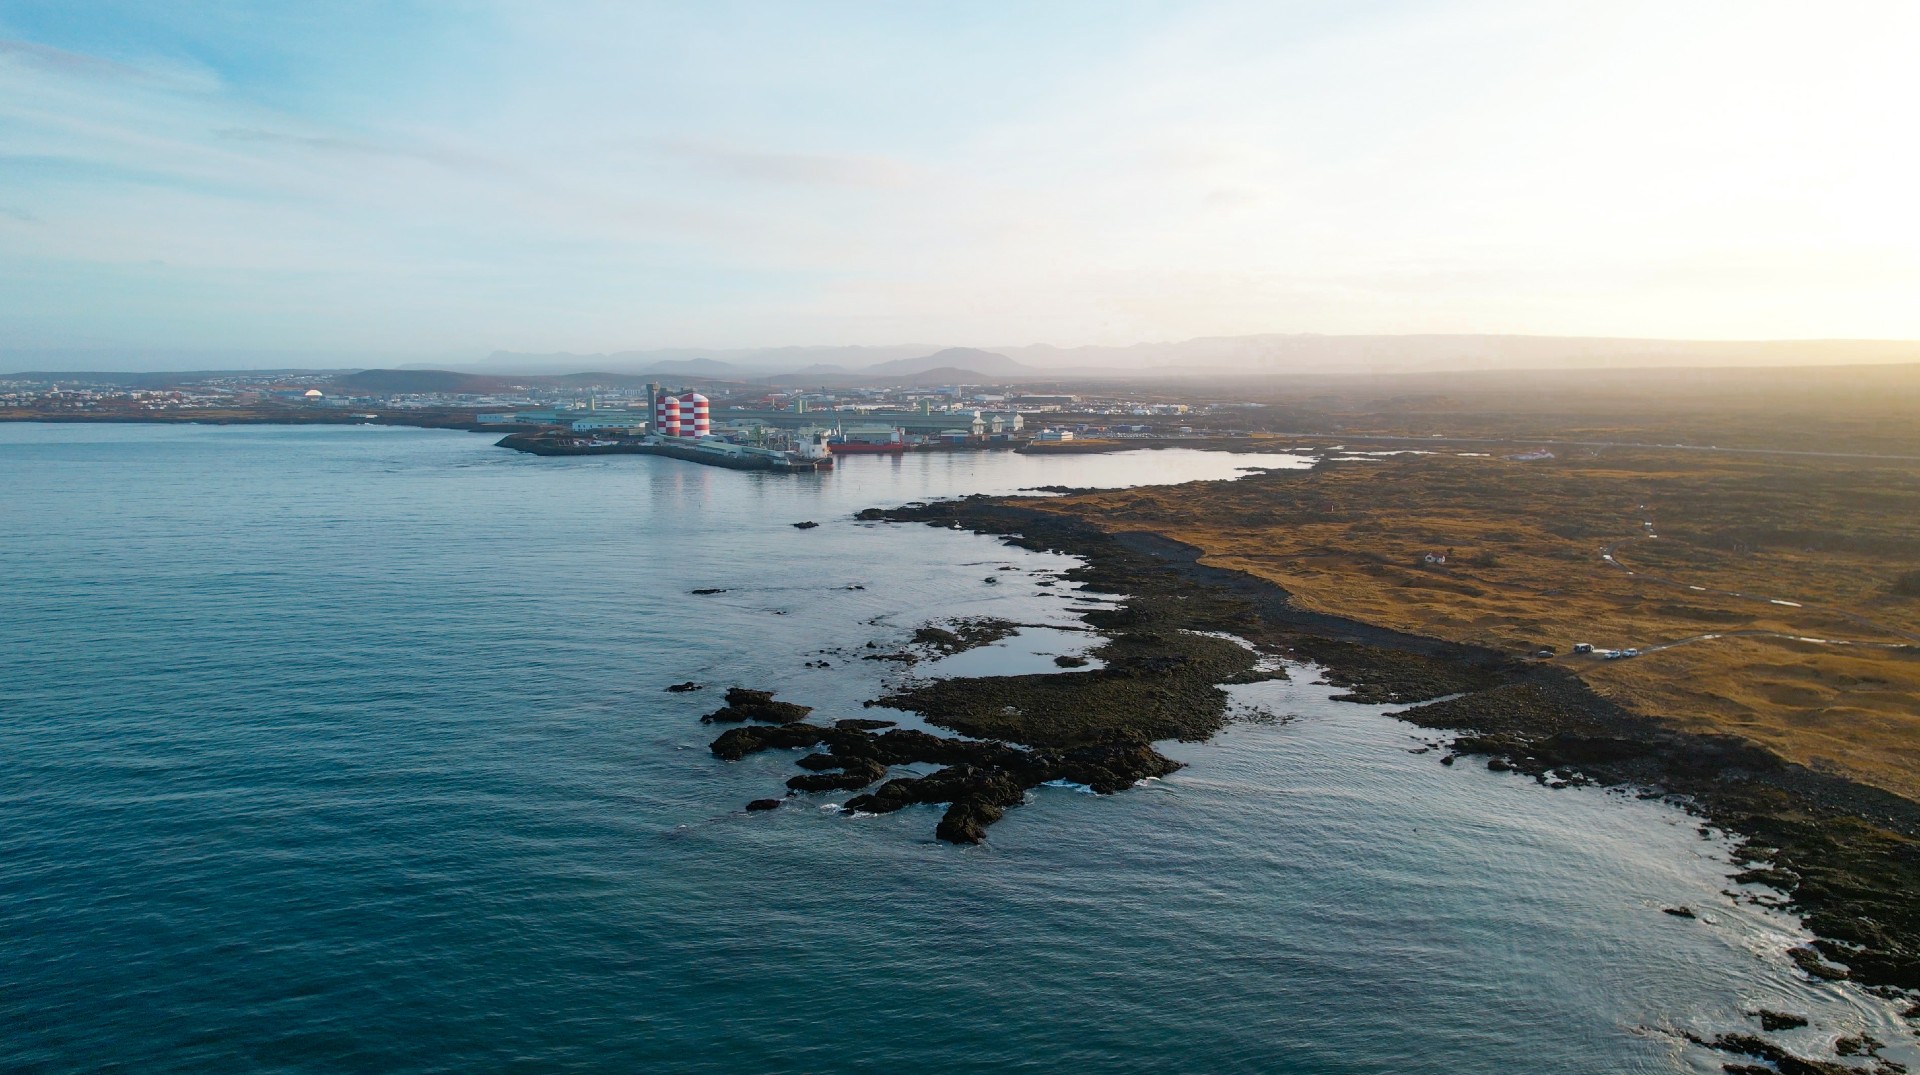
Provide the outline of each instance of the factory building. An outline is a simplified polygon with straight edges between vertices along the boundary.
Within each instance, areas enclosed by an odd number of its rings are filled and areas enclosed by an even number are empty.
[[[587,432],[616,430],[624,432],[636,432],[644,428],[644,421],[637,416],[625,417],[617,415],[575,420],[569,423],[569,428],[575,432]]]
[[[974,436],[1015,433],[1024,429],[1024,417],[1018,412],[987,412],[971,411],[922,413],[905,411],[873,410],[846,414],[847,423],[885,423],[915,437],[936,437],[948,431],[965,428]],[[727,419],[757,422],[776,427],[795,428],[837,422],[838,416],[811,410],[799,411],[734,408],[722,412]]]

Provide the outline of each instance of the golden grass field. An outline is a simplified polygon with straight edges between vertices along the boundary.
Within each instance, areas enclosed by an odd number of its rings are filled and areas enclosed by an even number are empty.
[[[1528,462],[1449,451],[1326,463],[1312,471],[1280,471],[1236,481],[1094,493],[1024,503],[1084,518],[1110,530],[1151,530],[1199,547],[1207,564],[1245,571],[1285,587],[1303,607],[1393,628],[1525,654],[1547,645],[1600,694],[1687,729],[1733,732],[1810,767],[1846,775],[1920,801],[1920,597],[1902,594],[1901,576],[1920,568],[1920,464],[1607,449],[1562,451],[1557,459]],[[1572,655],[1578,641],[1604,648],[1676,646],[1622,661]],[[1447,555],[1444,566],[1425,562],[1429,553]]]

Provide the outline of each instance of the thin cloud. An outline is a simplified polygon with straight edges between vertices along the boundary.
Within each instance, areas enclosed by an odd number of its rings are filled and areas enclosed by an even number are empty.
[[[511,170],[502,162],[479,155],[437,146],[411,146],[385,145],[369,141],[333,136],[300,135],[252,127],[230,127],[215,130],[216,137],[229,142],[292,146],[321,153],[420,160],[443,166],[464,169]]]
[[[213,82],[205,73],[176,69],[158,69],[134,65],[21,40],[0,38],[0,61],[13,61],[62,76],[91,80],[138,84],[168,90],[202,91],[213,88]]]
[[[857,188],[882,188],[903,186],[918,176],[917,170],[897,160],[879,156],[840,154],[788,153],[740,149],[703,141],[672,140],[659,143],[661,152],[711,172],[742,180],[790,186]]]

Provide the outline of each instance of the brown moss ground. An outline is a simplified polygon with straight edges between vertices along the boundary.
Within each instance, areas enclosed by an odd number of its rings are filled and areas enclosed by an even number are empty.
[[[1020,502],[1022,507],[1079,518],[1111,532],[1155,532],[1202,549],[1204,564],[1246,572],[1284,587],[1296,606],[1408,632],[1522,655],[1544,644],[1599,694],[1685,730],[1733,733],[1817,770],[1839,773],[1920,801],[1920,654],[1911,648],[1833,647],[1767,637],[1765,632],[1905,645],[1920,637],[1920,599],[1893,595],[1898,577],[1920,565],[1920,467],[1742,456],[1733,458],[1616,451],[1534,463],[1444,454],[1324,465],[1312,471],[1280,471],[1234,481],[1104,492]],[[1568,656],[1573,643],[1646,648],[1709,633],[1723,634],[1623,662]],[[1445,567],[1423,563],[1429,552],[1449,553]],[[1636,575],[1601,560],[1606,547]],[[1798,608],[1768,603],[1772,596],[1801,603]]]

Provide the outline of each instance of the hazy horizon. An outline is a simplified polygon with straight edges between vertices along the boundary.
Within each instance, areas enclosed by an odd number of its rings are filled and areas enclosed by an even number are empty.
[[[355,8],[0,1],[0,351],[372,353],[410,362],[476,361],[495,351],[741,350],[812,340],[885,347],[912,340],[1102,346],[1265,333],[1451,333],[1712,340],[1920,339],[1920,215],[1906,187],[1916,161],[1901,102],[1920,99],[1920,8],[1871,1],[1818,14],[1790,4],[1453,2],[1438,5],[1063,3],[1034,7],[909,8],[643,5],[567,8],[425,3]]]
[[[745,373],[783,374],[826,368],[851,373],[955,351],[977,353],[1019,365],[1021,372],[1075,374],[1193,371],[1197,373],[1411,373],[1455,371],[1784,367],[1920,364],[1920,340],[1679,340],[1467,334],[1360,335],[1258,334],[1107,346],[1031,344],[980,347],[939,343],[857,345],[801,344],[762,348],[631,348],[605,352],[496,352],[434,356],[376,351],[61,349],[0,349],[0,375],[29,372],[131,373],[235,370],[440,369],[498,375],[638,371],[652,366],[696,363],[731,367]],[[963,355],[939,364],[967,368],[973,356]],[[991,375],[997,369],[984,365],[975,371]]]

